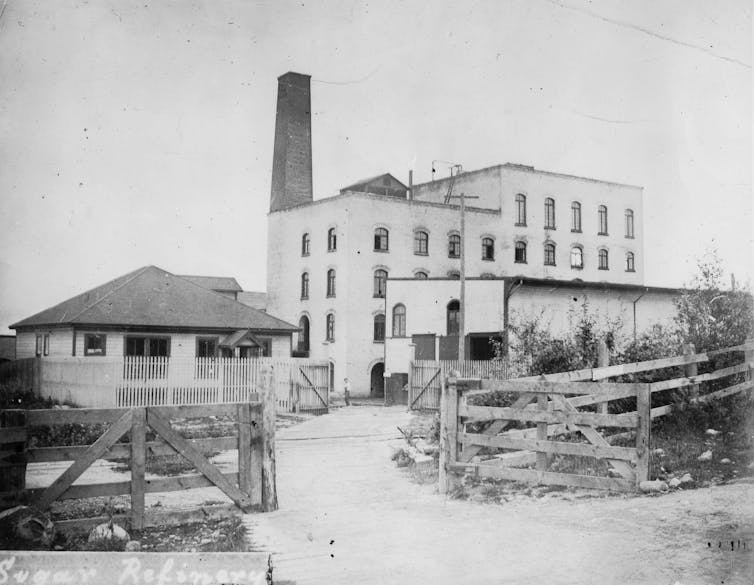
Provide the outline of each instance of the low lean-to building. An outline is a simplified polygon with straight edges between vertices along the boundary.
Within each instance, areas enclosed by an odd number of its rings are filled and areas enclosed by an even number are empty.
[[[233,278],[179,277],[155,266],[145,266],[11,325],[16,331],[16,358],[44,357],[78,357],[95,359],[106,356],[137,356],[182,358],[267,356],[284,358],[291,356],[291,340],[298,327],[235,300],[234,285],[241,289]],[[205,287],[219,285],[218,291]]]
[[[268,218],[267,310],[300,326],[293,351],[298,355],[329,360],[334,391],[342,391],[344,377],[350,379],[354,396],[383,396],[386,379],[400,385],[411,359],[433,355],[441,359],[458,359],[456,347],[450,314],[458,310],[460,299],[459,277],[462,252],[468,281],[466,307],[467,359],[486,359],[491,353],[489,338],[501,335],[513,311],[525,315],[541,315],[555,330],[569,327],[568,310],[578,301],[587,300],[592,310],[610,320],[620,317],[630,333],[673,316],[675,290],[649,287],[644,283],[643,196],[642,187],[540,170],[530,166],[507,163],[415,185],[405,184],[389,173],[354,182],[335,196],[314,200],[311,177],[311,101],[309,76],[289,72],[279,78],[270,210]],[[466,202],[464,243],[461,239],[458,198],[460,194],[476,197]]]

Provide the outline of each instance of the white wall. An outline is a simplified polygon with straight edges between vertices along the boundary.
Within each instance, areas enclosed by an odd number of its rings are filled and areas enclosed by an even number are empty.
[[[16,359],[21,359],[35,357],[36,353],[36,335],[49,335],[49,357],[64,357],[71,356],[72,352],[72,329],[67,329],[40,329],[36,331],[19,331],[16,335]]]

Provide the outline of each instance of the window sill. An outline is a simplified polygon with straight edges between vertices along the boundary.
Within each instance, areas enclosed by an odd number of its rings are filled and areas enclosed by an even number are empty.
[[[300,298],[301,301],[308,300],[309,300],[309,297],[308,296],[304,297],[303,296],[301,297]]]
[[[574,270],[583,270],[583,266],[573,266],[572,264],[571,269]]]
[[[414,255],[419,256],[428,256],[428,252],[419,252],[415,251],[414,254]]]
[[[598,267],[598,270],[606,271],[610,269],[606,267]]]
[[[328,339],[324,340],[324,343],[331,343],[335,342],[335,341],[334,337],[333,339]]]
[[[545,231],[546,230],[549,230],[556,231],[556,227],[554,226],[544,226]]]
[[[377,253],[388,253],[389,251],[389,249],[374,249],[373,251]]]
[[[557,265],[554,263],[546,263],[543,265],[548,266],[554,267]]]
[[[631,236],[627,235],[626,234],[625,239],[635,239],[635,236]]]
[[[527,227],[527,224],[525,223],[515,223],[514,226],[517,227]]]
[[[336,298],[336,295],[334,294],[330,294],[326,295],[326,298]]]
[[[571,233],[582,233],[582,230],[580,229],[571,229]]]
[[[597,236],[607,236],[610,235],[606,232],[598,232]]]
[[[373,340],[373,343],[378,344],[384,344],[384,340]]]
[[[635,273],[635,269],[627,269],[626,272],[631,273]]]
[[[494,262],[494,258],[484,258],[483,256],[482,261],[493,262]]]
[[[310,253],[302,253],[301,256],[304,257],[309,257],[310,255]]]
[[[449,255],[448,258],[451,259],[460,259],[460,255],[458,256],[453,256]]]
[[[335,252],[338,250],[336,249],[328,249],[327,252],[330,253]]]
[[[515,264],[527,264],[527,262],[525,261],[514,261]]]
[[[373,295],[373,298],[378,299],[384,299],[385,297],[384,293],[383,295]]]

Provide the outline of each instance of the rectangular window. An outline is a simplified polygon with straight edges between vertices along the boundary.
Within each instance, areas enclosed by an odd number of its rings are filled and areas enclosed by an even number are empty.
[[[554,199],[550,198],[545,198],[545,229],[555,229],[555,204]]]
[[[218,338],[214,337],[198,337],[196,341],[196,358],[205,358],[214,357],[217,355],[218,345]]]
[[[43,336],[43,355],[48,357],[49,353],[50,337],[48,333]]]
[[[84,356],[106,356],[106,334],[84,334]]]
[[[37,334],[39,335],[36,335],[36,341],[35,354],[36,356],[40,356],[42,355],[43,345],[43,340],[42,335]]]
[[[125,336],[124,352],[127,357],[169,357],[170,353],[170,337]]]

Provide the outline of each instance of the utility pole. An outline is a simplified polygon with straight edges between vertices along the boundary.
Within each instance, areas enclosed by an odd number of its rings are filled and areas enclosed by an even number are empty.
[[[459,321],[458,319],[459,329],[458,352],[460,361],[465,360],[465,254],[466,250],[465,239],[465,199],[479,199],[479,197],[466,195],[462,192],[459,196],[448,194],[447,200],[454,198],[460,199],[460,234],[461,244],[460,267],[460,294]]]

